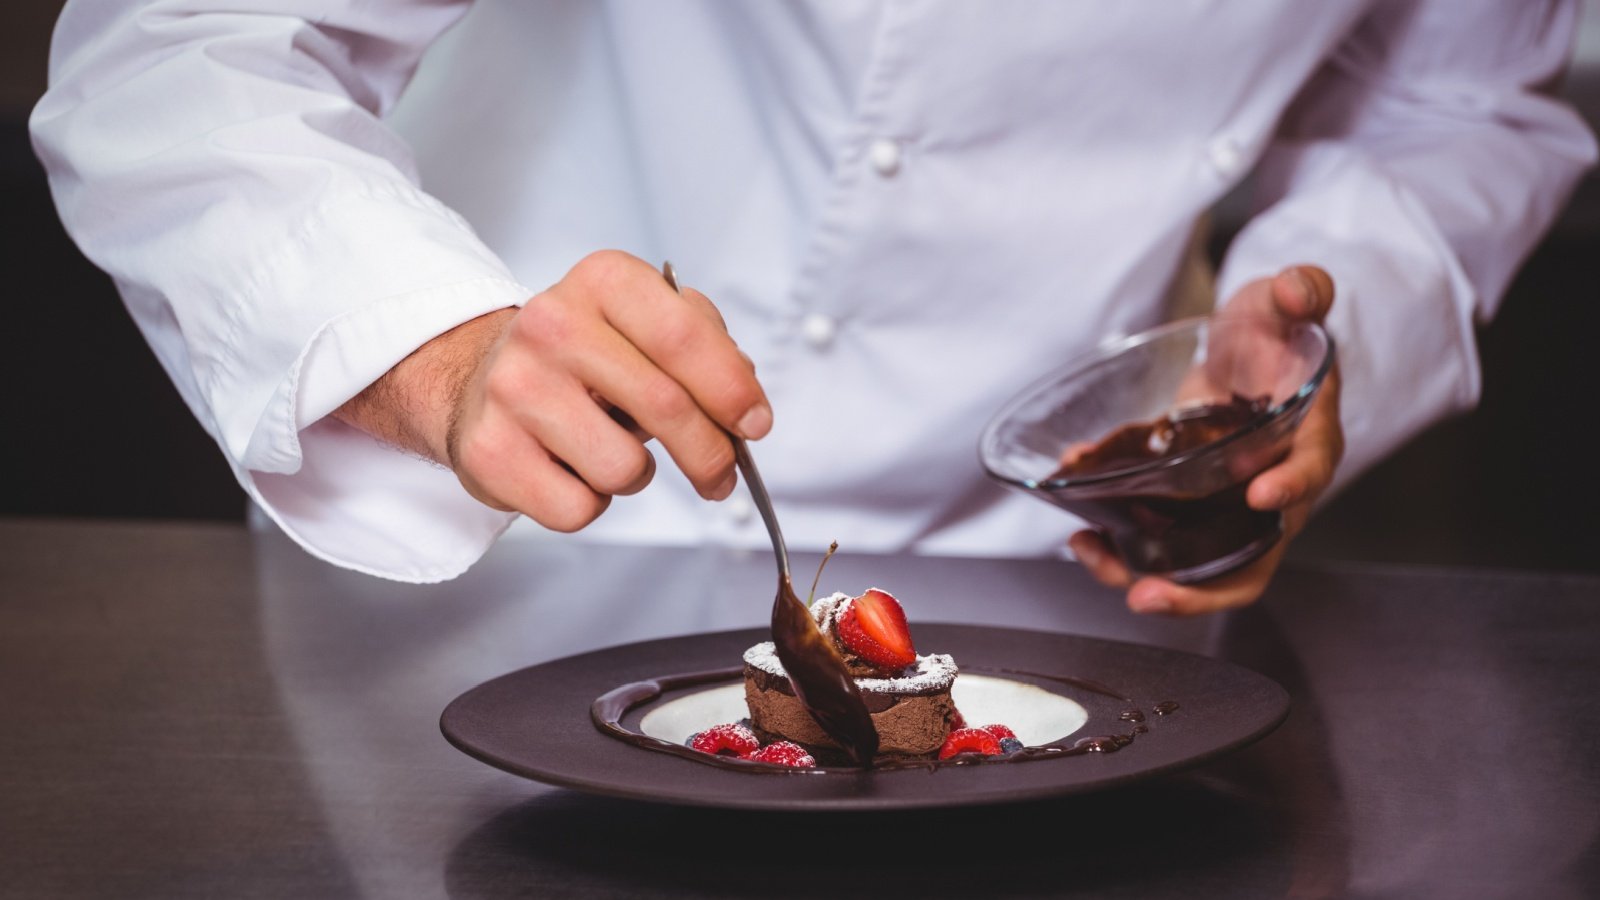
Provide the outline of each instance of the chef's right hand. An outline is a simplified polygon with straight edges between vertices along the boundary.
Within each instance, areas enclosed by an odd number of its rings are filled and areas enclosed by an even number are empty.
[[[705,499],[727,498],[736,484],[733,448],[724,428],[753,441],[771,430],[772,412],[748,358],[735,346],[713,304],[695,290],[677,294],[653,265],[623,252],[602,251],[584,258],[556,285],[530,299],[524,307],[489,313],[432,340],[339,410],[338,417],[385,440],[449,465],[470,494],[493,508],[521,512],[550,529],[575,532],[604,512],[612,497],[640,491],[654,475],[654,459],[643,444],[654,436]]]

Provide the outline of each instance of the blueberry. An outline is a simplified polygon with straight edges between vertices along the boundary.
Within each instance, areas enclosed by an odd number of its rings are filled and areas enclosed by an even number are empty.
[[[1005,755],[1009,755],[1023,749],[1024,745],[1018,738],[1002,738],[999,743],[1001,753]]]

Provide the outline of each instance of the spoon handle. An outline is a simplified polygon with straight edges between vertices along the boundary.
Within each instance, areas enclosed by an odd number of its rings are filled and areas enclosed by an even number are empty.
[[[773,546],[781,579],[786,582],[790,581],[791,573],[786,545],[769,495],[745,440],[728,431],[735,451],[737,467],[751,495],[765,525]],[[662,274],[668,284],[681,295],[682,290],[678,283],[672,264],[668,261],[663,263]]]
[[[752,496],[772,542],[780,576],[786,582],[791,580],[790,564],[785,542],[768,493],[745,440],[736,436],[730,435],[735,450],[737,466]]]

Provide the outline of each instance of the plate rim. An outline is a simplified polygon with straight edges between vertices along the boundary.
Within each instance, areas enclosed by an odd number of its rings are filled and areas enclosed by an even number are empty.
[[[458,733],[457,721],[480,693],[523,679],[545,668],[577,666],[614,655],[686,645],[686,663],[676,671],[693,671],[693,644],[737,639],[755,641],[768,639],[768,629],[756,627],[690,633],[614,644],[531,664],[480,682],[454,697],[439,714],[439,728],[447,742],[464,754],[495,769],[545,785],[607,797],[672,806],[751,811],[794,812],[887,811],[1002,805],[1096,792],[1198,766],[1267,737],[1287,719],[1291,705],[1287,689],[1271,677],[1231,660],[1156,645],[1068,632],[932,620],[917,623],[917,628],[951,629],[1000,640],[1007,635],[1099,645],[1107,650],[1158,655],[1228,672],[1267,690],[1266,704],[1274,708],[1254,726],[1205,749],[1174,760],[1084,781],[1066,781],[1041,787],[1038,783],[973,793],[930,791],[894,797],[821,795],[809,798],[771,798],[758,791],[711,795],[665,793],[607,779],[538,770],[516,760],[505,759],[475,746],[469,736]],[[921,769],[823,775],[754,774],[696,763],[670,754],[630,746],[629,750],[718,777],[740,779],[745,786],[771,779],[874,779],[927,776]],[[594,697],[584,697],[582,727],[594,739],[626,748],[625,744],[595,728],[587,713]],[[617,674],[594,695],[638,679]],[[1027,766],[1054,766],[1066,760],[1021,763]],[[964,768],[937,770],[962,775],[976,770]]]

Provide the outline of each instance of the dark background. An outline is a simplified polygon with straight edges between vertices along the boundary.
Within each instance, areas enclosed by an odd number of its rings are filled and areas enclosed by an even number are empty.
[[[44,87],[45,54],[58,0],[8,0],[0,14],[0,258],[9,283],[0,376],[12,403],[0,451],[0,515],[243,519],[246,501],[214,445],[194,421],[132,324],[108,279],[83,259],[61,229],[27,137],[26,115]],[[1515,281],[1498,317],[1480,332],[1485,391],[1478,411],[1435,427],[1336,497],[1294,546],[1301,557],[1600,571],[1600,491],[1588,413],[1597,389],[1595,336],[1600,325],[1600,177],[1591,176]],[[1600,0],[1585,0],[1585,34],[1565,91],[1594,125],[1600,119]],[[1220,254],[1237,223],[1224,205],[1212,250]]]

